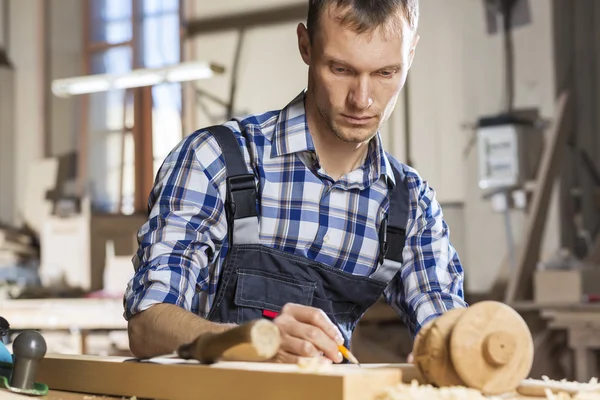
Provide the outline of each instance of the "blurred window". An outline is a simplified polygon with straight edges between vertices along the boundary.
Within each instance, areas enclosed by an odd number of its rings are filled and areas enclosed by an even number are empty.
[[[181,117],[182,109],[181,84],[161,84],[148,89],[117,90],[88,95],[85,103],[87,150],[87,165],[86,188],[91,198],[94,209],[101,212],[130,214],[135,211],[144,211],[151,182],[164,158],[182,137]],[[86,0],[86,66],[88,74],[122,74],[137,68],[154,68],[180,63],[180,0]],[[143,121],[151,121],[150,128],[142,127]],[[136,164],[136,155],[141,158]],[[151,141],[152,147],[146,144]]]

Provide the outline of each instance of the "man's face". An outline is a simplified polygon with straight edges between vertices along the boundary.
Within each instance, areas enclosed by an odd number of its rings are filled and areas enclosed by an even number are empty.
[[[302,24],[298,29],[299,46],[303,59],[309,67],[309,78],[308,87],[309,95],[318,113],[315,117],[322,120],[317,122],[318,127],[324,124],[340,139],[350,143],[359,143],[367,141],[372,138],[394,109],[399,93],[404,85],[413,58],[417,37],[400,14],[390,17],[389,24],[363,33],[357,33],[350,27],[342,24],[335,18],[341,10],[332,7],[328,10],[324,10],[320,18],[318,29],[311,43],[306,30]]]

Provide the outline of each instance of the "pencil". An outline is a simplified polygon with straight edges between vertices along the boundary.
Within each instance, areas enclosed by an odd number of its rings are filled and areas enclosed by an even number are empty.
[[[343,345],[339,345],[338,348],[342,355],[349,361],[354,364],[356,364],[359,366],[361,366],[359,362],[355,356]]]

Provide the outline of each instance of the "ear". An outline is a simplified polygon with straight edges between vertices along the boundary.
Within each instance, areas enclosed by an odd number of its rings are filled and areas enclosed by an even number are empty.
[[[311,45],[310,40],[307,29],[304,24],[300,23],[297,27],[298,46],[299,48],[300,54],[305,64],[310,65],[311,51]]]
[[[415,33],[414,36],[412,46],[409,55],[409,69],[412,64],[414,57],[416,49],[418,43],[420,38],[418,34]]]

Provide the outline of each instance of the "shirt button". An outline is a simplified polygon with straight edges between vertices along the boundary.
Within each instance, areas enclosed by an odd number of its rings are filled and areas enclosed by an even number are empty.
[[[325,235],[323,239],[323,242],[328,243],[330,238],[329,237],[328,235]]]

